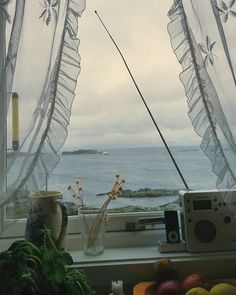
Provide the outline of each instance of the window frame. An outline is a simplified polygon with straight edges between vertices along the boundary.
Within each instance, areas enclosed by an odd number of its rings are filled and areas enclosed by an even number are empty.
[[[0,141],[1,150],[0,151],[0,168],[1,166],[0,173],[0,197],[6,193],[7,184],[6,180],[7,160],[7,129],[6,116],[7,112],[6,89],[6,78],[5,71],[2,71],[0,76],[1,80],[0,93],[0,106],[1,104],[0,113],[0,126],[2,126],[1,131],[2,135]],[[6,27],[6,19],[4,14],[0,12],[0,24],[2,28],[0,32],[2,32],[0,38],[2,42],[1,41],[0,50],[0,70],[1,68],[5,69],[6,57],[6,37],[5,33]],[[4,212],[4,208],[0,208],[0,221],[2,225],[5,217]]]
[[[109,213],[106,228],[106,236],[107,240],[106,242],[107,246],[113,248],[118,246],[121,247],[125,247],[152,246],[157,244],[157,236],[161,235],[165,235],[164,224],[153,225],[149,225],[142,229],[134,230],[126,230],[126,223],[138,224],[139,218],[154,218],[163,216],[163,211],[152,211],[150,212],[117,213]],[[27,218],[23,218],[18,220],[7,220],[6,223],[7,228],[0,236],[0,251],[1,251],[7,248],[14,239],[23,239],[24,237]],[[68,221],[66,243],[68,250],[81,250],[81,245],[80,220],[79,215],[75,216],[69,216]]]

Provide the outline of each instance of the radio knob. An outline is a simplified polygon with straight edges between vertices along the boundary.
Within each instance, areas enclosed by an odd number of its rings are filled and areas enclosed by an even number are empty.
[[[230,223],[231,221],[231,217],[229,216],[225,216],[224,219],[225,224],[226,223]]]
[[[214,224],[210,221],[206,219],[202,219],[197,222],[194,227],[194,233],[197,240],[203,243],[208,243],[215,239],[216,233],[216,228]]]

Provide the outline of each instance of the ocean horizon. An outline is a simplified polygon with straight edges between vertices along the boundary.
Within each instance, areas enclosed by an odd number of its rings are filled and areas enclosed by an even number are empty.
[[[70,184],[76,189],[75,181],[79,179],[82,185],[85,202],[91,206],[99,206],[104,200],[104,196],[96,196],[110,191],[115,180],[115,175],[118,174],[125,179],[124,190],[155,189],[181,190],[186,188],[173,163],[167,151],[164,147],[135,148],[131,147],[129,148],[121,148],[93,149],[100,152],[93,154],[73,154],[61,155],[59,163],[50,176],[48,182],[48,189],[63,191],[63,197],[66,201],[73,202],[75,201],[70,192],[66,189]],[[207,189],[215,189],[216,179],[216,175],[212,172],[208,158],[204,155],[199,146],[172,146],[171,149],[172,154],[189,188],[194,190]],[[108,206],[112,207],[126,206],[156,207],[169,202],[176,200],[177,196],[171,196],[140,198],[119,198]],[[106,154],[99,153],[101,152],[106,152]],[[80,150],[86,150],[84,147]]]

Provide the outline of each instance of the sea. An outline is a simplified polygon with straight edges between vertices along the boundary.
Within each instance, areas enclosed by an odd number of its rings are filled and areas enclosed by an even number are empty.
[[[125,180],[123,187],[124,190],[158,189],[180,190],[187,189],[167,151],[164,147],[152,147],[142,148],[139,147],[135,148],[114,148],[99,150],[99,154],[77,154],[61,155],[59,163],[50,176],[48,180],[48,189],[63,191],[63,199],[70,202],[76,202],[71,193],[67,189],[70,184],[76,190],[75,180],[79,180],[83,191],[84,202],[90,206],[100,206],[106,198],[104,194],[110,191],[115,181],[115,175],[118,174]],[[175,146],[170,148],[171,153],[189,189],[198,190],[216,188],[216,175],[211,171],[210,162],[198,146]],[[176,194],[175,195],[139,198],[118,198],[109,204],[110,208],[125,207],[123,206],[156,207],[174,201],[179,197]]]

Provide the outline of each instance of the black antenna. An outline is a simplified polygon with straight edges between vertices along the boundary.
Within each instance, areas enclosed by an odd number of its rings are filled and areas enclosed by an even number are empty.
[[[184,184],[186,189],[190,189],[189,188],[178,166],[162,134],[146,102],[135,80],[124,57],[118,46],[114,40],[110,33],[103,22],[97,11],[95,9],[95,13],[99,19],[109,36],[113,43],[117,49],[125,65],[134,84],[145,106],[156,128],[170,156],[176,169],[177,169],[178,173],[182,180]]]

